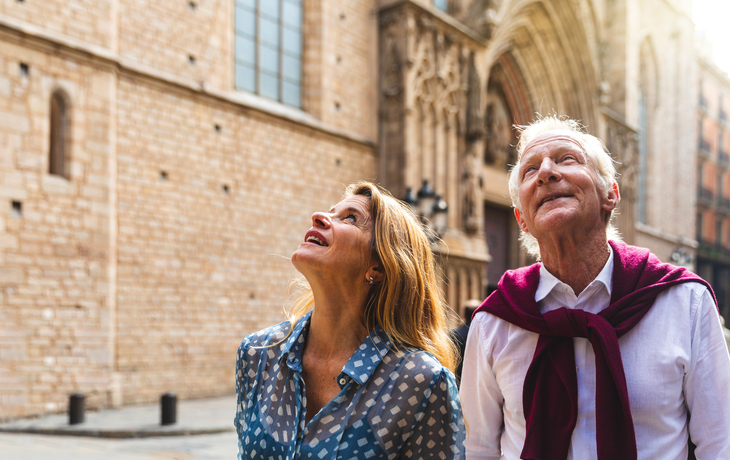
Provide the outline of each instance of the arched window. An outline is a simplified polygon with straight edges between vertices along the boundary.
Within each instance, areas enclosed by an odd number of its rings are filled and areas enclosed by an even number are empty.
[[[69,117],[69,109],[67,99],[59,89],[52,94],[50,104],[50,133],[49,156],[49,174],[67,177],[67,168],[69,132],[70,128]]]

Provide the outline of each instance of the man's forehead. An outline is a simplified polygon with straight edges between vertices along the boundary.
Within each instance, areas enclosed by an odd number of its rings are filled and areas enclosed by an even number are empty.
[[[562,143],[567,146],[573,145],[578,147],[581,151],[585,152],[585,150],[581,143],[575,138],[575,134],[571,131],[559,130],[553,130],[539,135],[530,141],[522,153],[526,153],[532,148],[555,142],[559,144]]]

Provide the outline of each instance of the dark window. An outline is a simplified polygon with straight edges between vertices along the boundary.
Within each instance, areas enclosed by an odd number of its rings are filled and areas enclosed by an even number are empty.
[[[301,107],[302,55],[302,0],[236,0],[235,23],[235,87],[247,91],[297,107]]]
[[[52,96],[50,103],[50,133],[49,156],[49,174],[67,177],[68,142],[69,140],[69,112],[67,100],[60,91],[55,91]]]

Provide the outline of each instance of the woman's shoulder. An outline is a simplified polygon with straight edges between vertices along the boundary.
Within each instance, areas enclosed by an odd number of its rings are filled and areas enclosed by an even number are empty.
[[[398,368],[401,377],[409,378],[413,378],[417,381],[431,380],[432,381],[441,380],[441,381],[454,379],[453,373],[447,367],[443,366],[435,356],[424,350],[412,347],[406,347],[389,354],[396,363],[394,367]]]
[[[270,347],[284,342],[291,330],[291,324],[288,320],[256,332],[249,335],[244,338],[241,343],[239,349],[239,356],[243,356],[240,353],[247,352],[250,350],[255,350],[258,352],[260,348]]]

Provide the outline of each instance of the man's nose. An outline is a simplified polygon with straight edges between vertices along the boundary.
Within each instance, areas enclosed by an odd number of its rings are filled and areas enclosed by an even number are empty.
[[[331,221],[328,213],[320,212],[315,212],[312,216],[312,221],[313,227],[327,228],[331,225]]]
[[[538,174],[538,179],[540,183],[546,183],[552,181],[556,181],[560,180],[561,176],[556,164],[551,158],[545,158],[542,162],[539,169]]]

